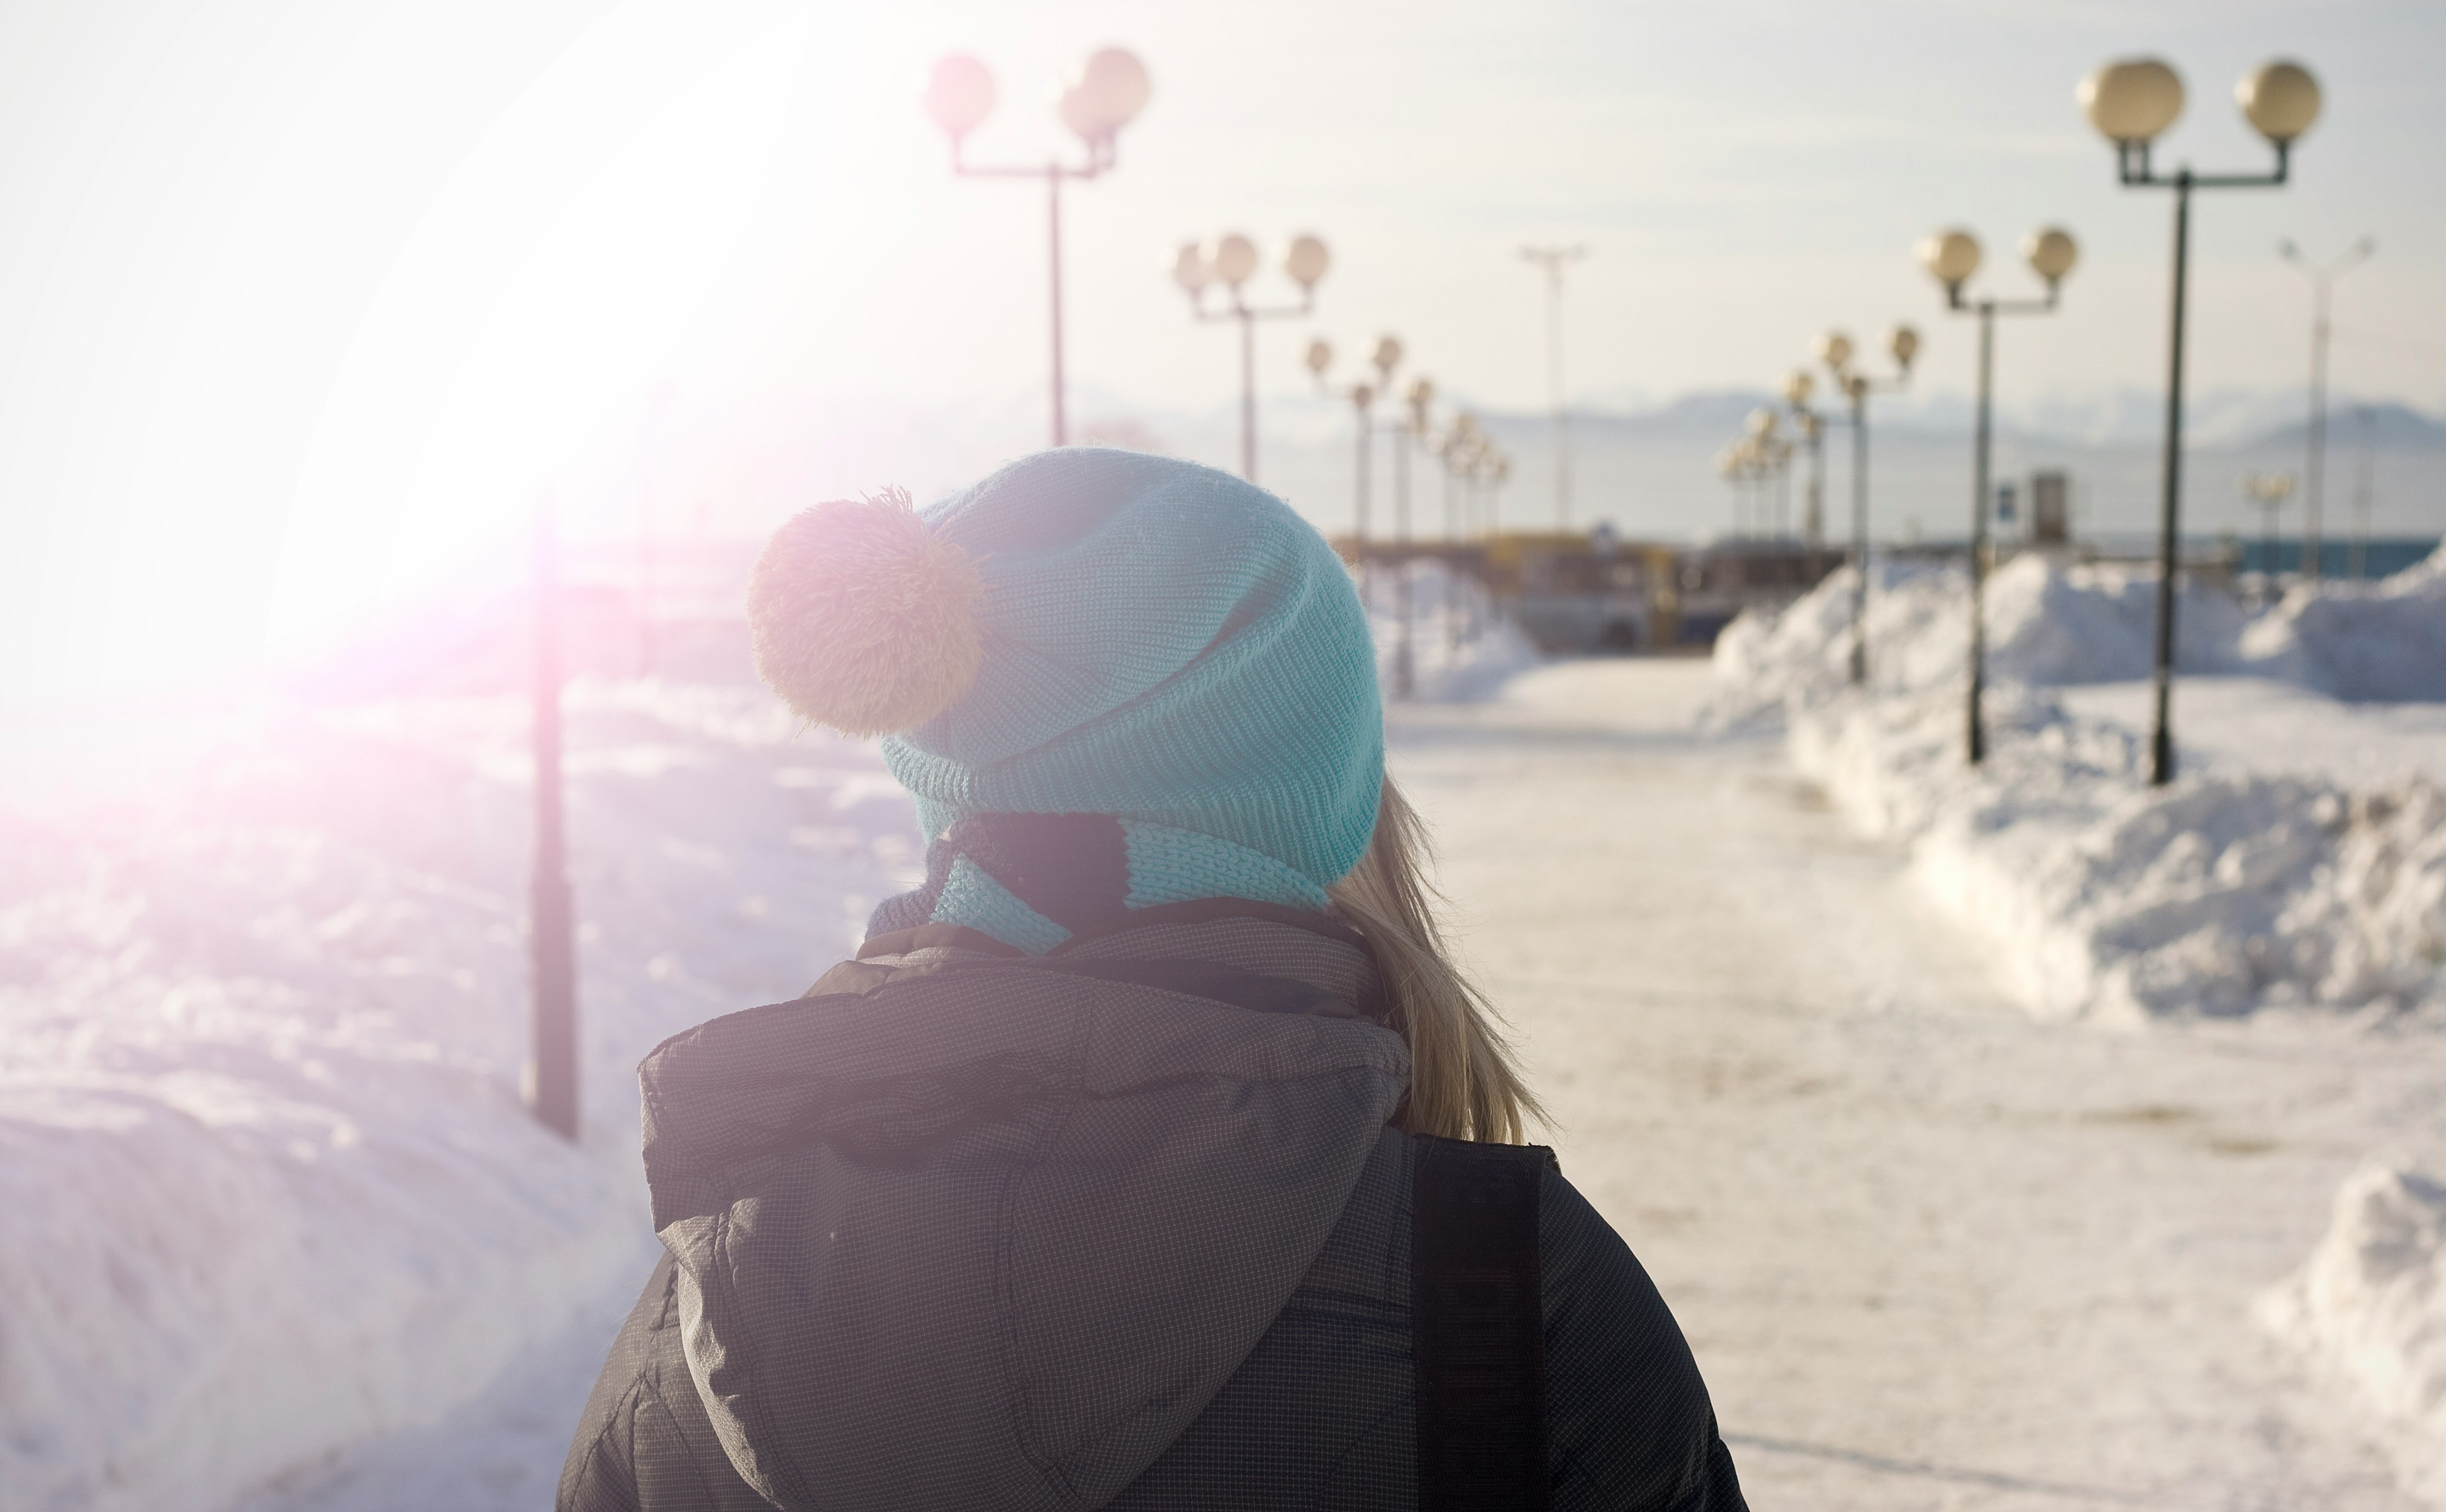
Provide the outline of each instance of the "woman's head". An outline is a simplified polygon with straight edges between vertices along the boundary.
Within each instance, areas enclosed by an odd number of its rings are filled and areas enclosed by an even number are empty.
[[[884,737],[886,762],[915,796],[930,838],[964,815],[992,812],[1101,812],[1212,835],[1272,858],[1323,888],[1356,864],[1374,827],[1383,743],[1371,631],[1345,570],[1322,535],[1277,498],[1232,476],[1176,459],[1089,447],[1033,455],[913,514],[902,495],[817,506],[783,526],[760,559],[749,595],[760,671],[810,721]]]
[[[782,526],[760,558],[749,592],[759,671],[811,722],[881,737],[887,764],[914,795],[929,841],[1001,814],[1097,814],[1118,819],[1130,905],[1206,895],[1337,906],[1374,946],[1415,1064],[1410,1126],[1426,1133],[1517,1139],[1526,1094],[1481,1002],[1444,961],[1427,901],[1417,819],[1384,781],[1382,713],[1372,631],[1348,574],[1323,536],[1278,499],[1233,476],[1176,459],[1084,447],[1033,455],[921,513],[900,494],[815,506]],[[922,917],[963,906],[1026,949],[1063,931],[973,868],[939,881]]]

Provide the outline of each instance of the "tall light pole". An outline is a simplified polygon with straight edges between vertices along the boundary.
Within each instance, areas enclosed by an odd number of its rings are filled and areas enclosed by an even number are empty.
[[[1983,256],[1978,241],[1967,231],[1948,230],[1924,239],[1917,252],[1925,269],[1945,286],[1948,310],[1975,314],[1979,321],[1978,380],[1971,500],[1968,681],[1966,755],[1970,765],[1983,763],[1986,747],[1983,712],[1985,679],[1984,589],[1992,489],[1990,467],[1994,320],[1997,314],[2051,314],[2058,307],[2060,282],[2078,261],[2077,243],[2059,228],[2041,228],[2024,239],[2023,255],[2046,286],[2042,299],[2011,301],[1987,296],[1966,301],[1962,286],[1977,271]]]
[[[2283,507],[2294,492],[2296,479],[2290,472],[2247,472],[2240,479],[2240,488],[2247,501],[2261,511],[2263,600],[2272,600],[2278,578],[2278,518]]]
[[[1396,652],[1395,697],[1407,700],[1415,690],[1413,634],[1414,600],[1414,563],[1407,550],[1412,537],[1410,502],[1411,447],[1423,443],[1429,432],[1429,411],[1436,390],[1428,377],[1414,377],[1402,396],[1409,415],[1394,428],[1395,457],[1395,538],[1401,551],[1398,563],[1397,598],[1398,633]]]
[[[1230,233],[1207,246],[1187,242],[1177,250],[1172,271],[1176,282],[1189,294],[1195,316],[1201,321],[1236,320],[1241,330],[1241,433],[1242,476],[1254,483],[1257,468],[1254,326],[1259,319],[1304,317],[1313,312],[1314,289],[1331,265],[1326,244],[1311,233],[1292,237],[1283,258],[1283,270],[1302,290],[1298,306],[1251,307],[1242,296],[1243,285],[1255,271],[1261,259],[1255,244],[1244,235]],[[1211,312],[1204,304],[1205,289],[1218,281],[1228,289],[1230,307]]]
[[[923,97],[925,111],[950,139],[952,169],[960,177],[1043,178],[1047,194],[1051,376],[1051,439],[1056,447],[1067,444],[1061,240],[1061,190],[1064,179],[1091,180],[1117,166],[1117,133],[1140,112],[1150,97],[1150,83],[1143,65],[1129,51],[1110,47],[1094,52],[1057,100],[1057,116],[1084,142],[1088,157],[1082,165],[1051,159],[1041,165],[981,167],[967,163],[962,153],[966,137],[992,112],[996,91],[991,74],[978,59],[954,53],[937,62]]]
[[[1897,391],[1906,387],[1920,341],[1915,330],[1908,325],[1897,325],[1889,336],[1888,348],[1897,367],[1894,378],[1878,381],[1852,368],[1854,347],[1846,333],[1832,330],[1818,340],[1816,350],[1848,401],[1853,447],[1852,526],[1854,581],[1849,681],[1855,685],[1866,685],[1868,673],[1865,618],[1870,560],[1869,508],[1869,439],[1867,401],[1872,393]]]
[[[535,853],[531,880],[531,1053],[525,1075],[527,1103],[540,1122],[570,1139],[578,1137],[579,1115],[573,901],[566,868],[561,738],[560,594],[555,505],[547,495],[536,510],[532,567],[534,626],[531,691]]]
[[[1556,529],[1568,532],[1571,518],[1571,472],[1564,364],[1562,308],[1565,272],[1570,266],[1587,256],[1586,246],[1552,245],[1521,248],[1522,258],[1545,271],[1548,296],[1548,375],[1553,431]]]
[[[2375,410],[2367,404],[2357,408],[2361,443],[2357,462],[2354,506],[2355,522],[2348,564],[2349,574],[2356,580],[2367,576],[2367,547],[2373,495]]]
[[[1372,406],[1378,398],[1391,393],[1393,374],[1402,361],[1402,345],[1395,336],[1382,335],[1373,345],[1369,359],[1377,376],[1372,383],[1363,380],[1345,388],[1344,395],[1353,405],[1356,423],[1354,487],[1354,532],[1364,565],[1371,532],[1372,495],[1370,465],[1373,439]],[[1334,357],[1331,344],[1320,337],[1311,341],[1304,356],[1305,364],[1320,386],[1324,386]],[[1363,584],[1367,577],[1363,565]]]
[[[2175,775],[2170,705],[2174,645],[2174,590],[2178,540],[2190,203],[2193,189],[2279,187],[2287,181],[2290,146],[2316,120],[2321,103],[2319,87],[2307,70],[2288,61],[2270,62],[2239,83],[2235,94],[2247,119],[2274,148],[2273,171],[2255,175],[2201,175],[2185,163],[2165,178],[2151,171],[2151,145],[2182,113],[2185,88],[2172,67],[2155,59],[2131,59],[2105,65],[2082,82],[2077,95],[2093,124],[2116,148],[2119,182],[2128,187],[2171,187],[2174,195],[2167,419],[2162,467],[2159,567],[2154,672],[2154,697],[2151,784],[2166,786]]]
[[[2279,243],[2279,253],[2311,279],[2314,294],[2305,497],[2303,570],[2307,580],[2316,583],[2323,575],[2324,481],[2327,420],[2327,364],[2330,336],[2331,295],[2333,283],[2375,252],[2375,239],[2364,235],[2324,268],[2310,262],[2289,239]]]
[[[1810,456],[1810,476],[1804,495],[1802,535],[1805,546],[1814,551],[1823,544],[1823,423],[1821,416],[1807,405],[1814,392],[1814,376],[1805,369],[1796,369],[1787,380],[1783,395]]]

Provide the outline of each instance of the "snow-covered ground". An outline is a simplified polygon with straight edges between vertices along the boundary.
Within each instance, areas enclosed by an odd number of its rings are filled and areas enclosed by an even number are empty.
[[[506,699],[266,713],[166,762],[94,788],[53,761],[0,817],[0,1209],[1,1505],[215,1510],[271,1476],[296,1477],[339,1445],[426,1428],[574,1322],[598,1322],[604,1298],[631,1291],[651,1259],[637,1153],[633,1063],[659,1038],[716,1013],[793,995],[838,955],[875,899],[906,882],[917,856],[911,807],[868,747],[800,734],[762,690],[646,684],[577,684],[569,699],[572,866],[579,911],[586,1129],[574,1148],[538,1128],[521,1109],[529,787],[524,706]],[[550,1487],[509,1484],[503,1504],[541,1505]],[[574,1405],[539,1430],[556,1460]]]
[[[2446,551],[2383,584],[2298,588],[2258,616],[2204,584],[2182,594],[2174,712],[2179,780],[2164,790],[2145,785],[2153,695],[2146,681],[2152,583],[2145,573],[2021,559],[1991,579],[1987,761],[1975,770],[1964,759],[1967,588],[1958,571],[1888,569],[1873,583],[1866,629],[1872,677],[1866,689],[1847,685],[1853,578],[1844,573],[1781,615],[1735,625],[1718,650],[1717,723],[1786,723],[1792,758],[1866,833],[1908,846],[1923,893],[1990,949],[2006,990],[2037,1016],[2123,1023],[2268,1014],[2343,1018],[2338,1030],[2429,1047],[2446,1033]],[[2394,1154],[2354,1178],[2337,1197],[2332,1228],[2302,1273],[2265,1299],[2263,1316],[2318,1356],[2386,1424],[2407,1483],[2446,1496],[2446,1218],[2422,1162],[2446,1155],[2434,1131],[2372,1128],[2365,1138]],[[2446,1076],[2427,1095],[2446,1102]]]
[[[2346,808],[2289,840],[2362,880],[2318,895],[2396,901],[2360,944],[2363,987],[2402,964],[2398,928],[2426,927],[2419,812],[2362,801],[2437,775],[2436,710],[2326,700],[2303,656],[2254,655],[2265,623],[2202,607],[2231,678],[2185,684],[2187,793],[2260,793],[2263,807],[2204,810],[2234,833],[2189,842],[2136,809],[2134,675],[2145,669],[2146,598],[2126,585],[2032,584],[2030,597],[2119,605],[2082,623],[1999,614],[2001,652],[2095,675],[2081,685],[1999,691],[1997,787],[1957,785],[1942,578],[1915,578],[1879,595],[1881,698],[1850,701],[1826,679],[1831,636],[1743,625],[1726,644],[1763,670],[1728,685],[1699,663],[1583,662],[1538,669],[1504,632],[1454,637],[1435,583],[1414,585],[1421,698],[1392,713],[1392,759],[1442,832],[1466,948],[1521,1027],[1567,1168],[1632,1241],[1688,1326],[1758,1504],[1841,1508],[2079,1504],[2402,1507],[2439,1435],[2437,1191],[2419,1161],[2446,1148],[2446,1051],[2415,972],[2345,993],[2336,949],[2311,973],[2312,912],[2277,910],[2296,1009],[2237,1016],[2282,992],[2224,999],[2214,957],[2191,979],[2203,1000],[2168,1012],[2179,975],[2130,971],[2140,1035],[2094,1034],[2031,1016],[2011,949],[1942,885],[1931,837],[1954,825],[1965,857],[2117,823],[2125,849],[2207,844],[2192,892],[2302,871],[2255,866],[2253,847],[2332,791]],[[588,1132],[574,1148],[536,1129],[517,1098],[524,1044],[525,710],[512,699],[421,699],[349,707],[272,707],[131,746],[105,768],[57,731],[9,742],[42,775],[9,783],[0,828],[0,1506],[344,1512],[545,1506],[574,1414],[653,1246],[642,1210],[630,1069],[668,1032],[804,987],[917,863],[909,808],[867,747],[800,731],[756,688],[585,681],[570,696],[573,866],[581,919]],[[1824,731],[1818,779],[1794,779],[1775,743],[1736,728],[1790,699],[1796,750]],[[2275,1328],[2348,1384],[2323,1395]]]
[[[1889,571],[1870,597],[1868,689],[1848,686],[1852,575],[1840,574],[1783,613],[1736,625],[1720,646],[1718,719],[1736,722],[1774,711],[1789,722],[1794,758],[1871,832],[1910,842],[1930,892],[1999,951],[2014,990],[2035,1013],[2061,1017],[2244,1013],[2274,1005],[2401,1012],[2446,1012],[2446,705],[2346,703],[2329,690],[2422,690],[2446,673],[2446,551],[2385,584],[2299,590],[2255,620],[2214,587],[2191,587],[2181,605],[2175,725],[2179,782],[2162,791],[2146,787],[2149,693],[2145,683],[2152,585],[2138,572],[2021,558],[1991,580],[1987,761],[1974,770],[1964,758],[1966,588],[1958,571]]]
[[[1540,661],[1535,645],[1516,625],[1498,614],[1477,585],[1431,560],[1385,567],[1364,583],[1376,642],[1381,683],[1390,694],[1401,687],[1399,668],[1405,650],[1410,663],[1410,700],[1424,702],[1470,702],[1495,696],[1509,679]]]
[[[633,1064],[660,1038],[714,1015],[794,995],[854,943],[874,903],[913,881],[921,859],[912,808],[869,744],[802,731],[760,686],[582,680],[567,698],[571,865],[579,915],[586,1130],[576,1148],[539,1129],[522,1109],[531,791],[525,702],[511,698],[421,698],[340,705],[274,700],[10,725],[0,793],[0,1507],[538,1506],[603,1346],[652,1257],[637,1152]],[[1534,651],[1427,569],[1412,588],[1417,698],[1450,700],[1490,693]],[[1388,582],[1378,613],[1387,671],[1398,642]]]

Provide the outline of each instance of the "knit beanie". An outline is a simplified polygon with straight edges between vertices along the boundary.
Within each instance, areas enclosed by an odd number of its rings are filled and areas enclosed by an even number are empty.
[[[1375,824],[1383,773],[1383,720],[1370,628],[1346,569],[1321,535],[1279,499],[1232,476],[1190,462],[1106,448],[1069,448],[1035,454],[920,512],[899,495],[817,505],[783,525],[759,557],[748,599],[759,672],[808,720],[857,735],[880,734],[887,766],[914,797],[929,849],[926,885],[877,910],[875,932],[930,922],[962,924],[1038,954],[1112,913],[1214,896],[1313,907],[1364,852]]]

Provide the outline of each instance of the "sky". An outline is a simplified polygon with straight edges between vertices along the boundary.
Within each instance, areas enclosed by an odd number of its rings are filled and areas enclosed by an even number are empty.
[[[1180,239],[1239,229],[1270,246],[1306,230],[1334,249],[1313,320],[1270,323],[1260,337],[1261,385],[1278,404],[1308,390],[1295,354],[1315,334],[1349,352],[1392,331],[1444,390],[1499,409],[1545,402],[1542,284],[1517,254],[1528,242],[1586,245],[1565,302],[1570,393],[1589,407],[1634,408],[1697,390],[1773,385],[1829,326],[1872,342],[1899,318],[1923,330],[1922,391],[1966,390],[1972,343],[1910,256],[1921,233],[1959,223],[1988,245],[1983,288],[2028,292],[2014,246],[2036,224],[2062,224],[2084,249],[2058,315],[2007,328],[1997,381],[2007,414],[2067,413],[2162,383],[2170,203],[2162,192],[2124,190],[2072,100],[2079,78],[2108,57],[2155,52],[2183,71],[2192,97],[2160,159],[2248,171],[2268,156],[2231,106],[2230,83],[2267,56],[2297,56],[2320,74],[2329,102],[2285,190],[2204,194],[2195,214],[2193,383],[2203,389],[2291,390],[2307,364],[2307,289],[2272,250],[2288,235],[2322,258],[2370,233],[2380,252],[2340,287],[2334,380],[2341,390],[2446,411],[2446,14],[2435,4],[1672,4],[909,3],[887,7],[764,0],[8,0],[0,6],[0,690],[169,680],[402,594],[520,530],[544,496],[587,529],[619,530],[641,489],[739,526],[770,523],[801,487],[947,486],[1044,416],[1046,311],[1042,187],[956,178],[915,98],[931,59],[965,49],[994,68],[1003,103],[970,142],[973,160],[1029,164],[1077,154],[1050,112],[1061,79],[1097,46],[1126,45],[1145,59],[1155,92],[1107,177],[1064,193],[1068,356],[1078,412],[1215,414],[1232,404],[1238,372],[1230,330],[1194,323],[1164,270]],[[1292,292],[1270,269],[1251,292]]]

